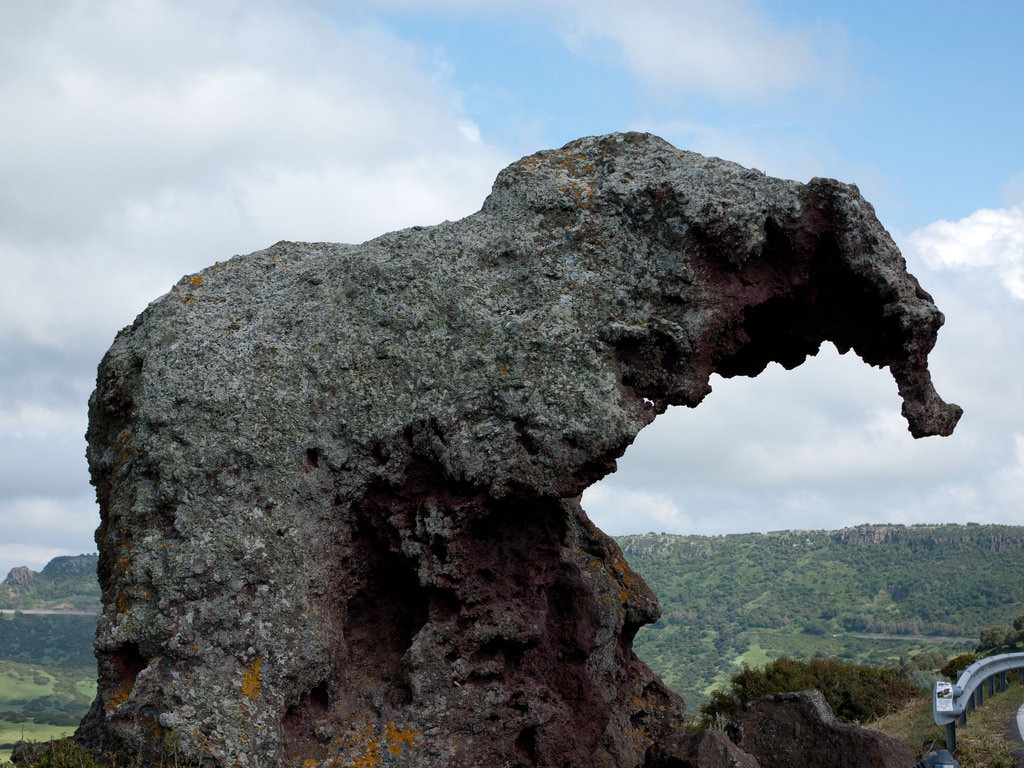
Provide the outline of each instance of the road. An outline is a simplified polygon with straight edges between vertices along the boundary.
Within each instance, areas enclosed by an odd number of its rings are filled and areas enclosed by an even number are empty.
[[[855,633],[853,636],[859,639],[878,640],[890,640],[941,643],[978,644],[978,638],[943,636],[902,635],[882,634],[875,634]]]
[[[102,609],[99,605],[94,608],[80,610],[58,609],[0,609],[0,614],[11,614],[18,613],[38,615],[66,615],[89,616],[98,616],[102,613]]]
[[[1017,768],[1024,768],[1024,705],[1023,703],[1016,713],[1016,729],[1015,740],[1021,743],[1021,746],[1015,751],[1016,765]]]

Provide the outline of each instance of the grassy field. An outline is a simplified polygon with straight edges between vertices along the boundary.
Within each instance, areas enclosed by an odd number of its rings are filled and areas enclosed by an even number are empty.
[[[0,713],[10,710],[30,714],[34,711],[64,710],[67,705],[84,711],[94,698],[96,690],[95,669],[91,667],[81,668],[60,668],[46,669],[39,665],[0,661]],[[46,703],[44,707],[34,709],[30,706],[33,701]]]
[[[10,702],[23,699],[32,699],[53,694],[54,678],[38,667],[11,663],[0,665],[0,711],[11,708]]]
[[[30,722],[22,723],[16,723],[0,720],[0,745],[13,744],[21,739],[37,741],[45,741],[71,735],[76,728],[69,726],[59,726],[47,724],[38,724]],[[0,766],[10,760],[11,747],[0,747]]]
[[[56,713],[73,719],[83,715],[95,694],[94,670],[46,670],[37,665],[0,661],[0,766],[9,760],[11,747],[20,739],[43,741],[68,735],[74,732],[76,726],[35,721],[36,717],[46,719]],[[20,716],[15,721],[15,713]]]

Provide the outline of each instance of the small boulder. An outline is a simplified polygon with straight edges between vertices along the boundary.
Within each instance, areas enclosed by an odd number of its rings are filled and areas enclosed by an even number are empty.
[[[759,764],[754,757],[740,749],[721,731],[709,730],[697,733],[678,733],[656,743],[647,751],[645,768],[759,768]]]
[[[914,764],[914,755],[901,742],[880,732],[838,720],[822,694],[816,690],[806,690],[801,692],[772,694],[753,701],[739,720],[737,742],[743,750],[755,756],[760,765],[793,768],[849,768],[853,766],[870,766],[874,768],[905,768]]]

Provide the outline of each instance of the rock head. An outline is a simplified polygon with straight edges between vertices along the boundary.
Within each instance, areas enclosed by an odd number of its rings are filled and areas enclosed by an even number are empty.
[[[77,738],[106,752],[157,761],[170,743],[185,758],[210,766],[336,766],[357,765],[626,767],[641,766],[651,744],[680,725],[684,705],[632,653],[633,634],[658,616],[657,599],[625,563],[616,544],[592,525],[576,500],[585,488],[609,472],[638,432],[671,404],[696,406],[709,391],[709,375],[757,375],[771,360],[794,368],[827,340],[894,374],[913,435],[950,434],[960,412],[934,393],[926,363],[943,318],[855,187],[820,178],[804,185],[687,152],[645,133],[582,139],[520,160],[502,171],[481,211],[462,220],[396,232],[360,245],[285,242],[184,278],[119,334],[101,364],[90,408],[88,459],[101,510],[98,539],[104,610],[98,629],[99,692]]]

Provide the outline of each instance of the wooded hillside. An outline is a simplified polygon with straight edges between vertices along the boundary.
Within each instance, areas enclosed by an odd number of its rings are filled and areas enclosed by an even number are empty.
[[[631,566],[644,577],[659,597],[663,615],[659,623],[641,630],[634,644],[639,655],[687,700],[691,711],[704,702],[711,686],[724,683],[745,663],[755,667],[777,657],[810,658],[819,653],[862,663],[897,665],[917,654],[937,652],[945,656],[974,647],[983,628],[1007,625],[1024,611],[1024,527],[967,525],[870,525],[836,531],[794,531],[709,537],[657,534],[617,537]]]

